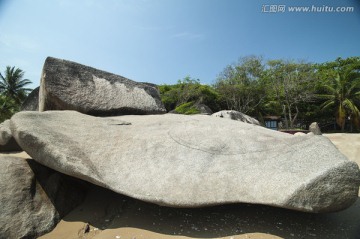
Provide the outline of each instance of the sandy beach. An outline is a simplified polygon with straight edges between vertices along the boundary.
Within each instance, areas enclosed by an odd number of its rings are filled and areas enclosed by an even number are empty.
[[[239,204],[193,209],[183,209],[162,207],[130,198],[93,185],[84,203],[64,217],[52,232],[40,237],[44,239],[57,238],[94,238],[101,239],[105,238],[126,239],[204,238],[226,238],[230,239],[255,238],[346,238],[353,239],[360,238],[360,198],[348,209],[336,213],[318,214],[313,214],[259,205]],[[326,134],[328,138],[335,144],[338,149],[350,159],[360,164],[360,134]],[[22,152],[13,154],[27,159],[28,155]]]

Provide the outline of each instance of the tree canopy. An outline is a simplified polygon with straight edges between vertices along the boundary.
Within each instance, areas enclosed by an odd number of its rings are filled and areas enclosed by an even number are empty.
[[[247,56],[239,59],[236,63],[226,66],[219,74],[213,85],[202,85],[198,79],[194,79],[188,76],[173,85],[160,85],[161,98],[169,112],[180,106],[181,112],[192,113],[198,113],[190,107],[195,103],[202,103],[208,105],[214,112],[220,110],[235,110],[245,113],[262,121],[265,116],[280,116],[283,123],[283,128],[304,128],[314,121],[320,122],[324,126],[331,126],[333,130],[337,124],[342,131],[346,130],[346,124],[350,131],[359,128],[360,114],[360,57],[339,58],[333,61],[318,64],[299,60],[295,61],[279,59],[264,61],[262,57],[256,56]]]
[[[27,79],[23,79],[24,75],[24,71],[18,68],[7,66],[3,75],[0,72],[0,122],[4,121],[4,120],[9,118],[15,113],[19,110],[21,105],[26,98],[31,89],[25,87],[31,83],[31,81]]]

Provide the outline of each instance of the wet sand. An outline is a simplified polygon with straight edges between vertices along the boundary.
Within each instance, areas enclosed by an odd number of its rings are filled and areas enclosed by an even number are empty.
[[[145,239],[186,238],[226,238],[231,239],[254,238],[260,239],[279,238],[343,238],[356,239],[360,238],[360,198],[349,208],[343,211],[335,213],[319,214],[304,213],[290,210],[260,205],[238,204],[192,209],[182,209],[162,207],[130,198],[99,187],[93,186],[88,195],[86,201],[66,216],[52,232],[40,237],[44,239],[57,238],[90,238]],[[336,146],[350,159],[360,163],[360,134],[334,134],[325,136],[331,139]],[[89,227],[89,232],[85,233],[87,223]]]

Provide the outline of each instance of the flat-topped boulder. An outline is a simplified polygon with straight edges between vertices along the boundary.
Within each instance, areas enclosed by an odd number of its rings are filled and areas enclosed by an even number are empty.
[[[112,115],[135,114],[156,114],[167,113],[160,99],[158,89],[151,84],[139,83],[118,75],[113,74],[90,67],[73,62],[56,58],[48,57],[44,64],[41,78],[39,98],[39,107],[40,111],[55,110],[75,110],[86,114],[107,116]]]
[[[17,151],[22,151],[22,150],[13,137],[10,128],[10,120],[6,120],[0,124],[0,152]]]
[[[222,118],[234,120],[240,121],[246,123],[257,125],[260,125],[259,121],[241,112],[233,110],[223,110],[212,114],[212,116]]]
[[[161,205],[176,207],[198,207],[231,203],[245,203],[262,204],[309,212],[328,212],[340,210],[349,207],[357,199],[360,181],[360,174],[357,164],[347,159],[327,138],[319,136],[308,136],[298,137],[246,123],[201,115],[188,116],[172,114],[160,115],[133,115],[105,118],[94,117],[71,111],[50,111],[42,113],[30,112],[19,112],[11,118],[11,131],[22,148],[38,162],[60,172],[79,178],[128,196]]]
[[[81,183],[75,181],[68,176],[61,174],[38,163],[31,159],[25,159],[17,157],[5,156],[0,156],[0,220],[0,238],[36,238],[52,230],[64,215],[65,215],[81,203],[85,196],[85,191]]]

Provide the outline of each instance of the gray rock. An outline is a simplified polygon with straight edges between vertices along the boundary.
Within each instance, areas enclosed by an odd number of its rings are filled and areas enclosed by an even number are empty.
[[[55,110],[75,110],[86,114],[95,115],[104,115],[143,114],[156,114],[165,113],[166,111],[160,99],[159,93],[158,89],[148,84],[138,83],[123,77],[82,65],[74,62],[48,57],[45,62],[41,78],[39,107],[40,111]]]
[[[223,110],[212,114],[212,116],[217,117],[230,119],[239,121],[247,123],[256,125],[260,125],[259,121],[249,116],[238,111],[232,110]]]
[[[1,192],[0,197],[0,238],[35,238],[52,230],[60,219],[83,201],[85,194],[84,190],[80,183],[70,179],[69,177],[54,171],[35,162],[34,160],[8,156],[0,156],[0,188]]]
[[[188,116],[173,114],[141,116],[132,115],[108,118],[93,117],[70,111],[49,111],[43,113],[21,112],[12,117],[11,122],[12,133],[23,149],[40,163],[61,172],[87,181],[125,195],[156,204],[177,207],[198,207],[230,203],[245,203],[262,204],[310,212],[327,212],[341,210],[351,205],[357,198],[360,181],[359,169],[356,163],[349,161],[326,137],[310,136],[297,137],[250,124],[201,115]]]
[[[12,136],[10,128],[10,120],[5,120],[4,122],[0,124],[0,152],[15,151],[23,151]]]
[[[302,132],[297,132],[293,135],[296,136],[301,136],[308,135]]]
[[[29,94],[27,98],[24,102],[21,107],[21,111],[39,111],[39,91],[40,87],[37,87]]]
[[[317,122],[313,122],[309,127],[309,131],[313,133],[315,135],[322,135],[322,133],[319,126]]]
[[[200,112],[200,114],[210,115],[214,113],[212,111],[207,105],[203,104],[197,103],[194,105]]]

